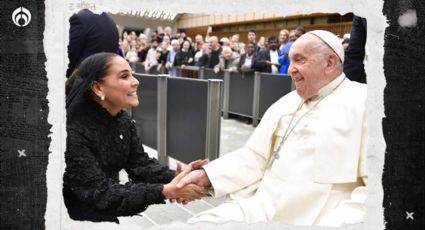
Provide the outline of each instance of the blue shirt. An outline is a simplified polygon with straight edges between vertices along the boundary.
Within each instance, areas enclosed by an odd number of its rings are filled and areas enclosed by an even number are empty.
[[[288,74],[288,69],[290,64],[289,57],[288,58],[289,51],[293,43],[294,42],[290,41],[279,51],[279,56],[278,61],[281,66],[279,70],[279,73],[282,74]]]

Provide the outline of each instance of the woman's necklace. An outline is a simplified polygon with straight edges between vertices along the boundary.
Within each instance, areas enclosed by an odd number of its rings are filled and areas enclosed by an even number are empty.
[[[290,121],[287,129],[286,129],[281,141],[279,144],[278,148],[274,151],[272,155],[272,159],[269,163],[267,168],[270,170],[275,160],[280,158],[279,152],[283,146],[285,142],[298,124],[305,116],[318,106],[319,103],[325,98],[329,95],[333,93],[342,83],[345,79],[345,76],[342,81],[330,92],[326,95],[322,97],[306,112],[302,115],[300,117],[296,122],[292,128],[291,125],[294,120],[296,113],[301,109],[305,102],[304,100],[300,103],[296,111],[294,112]]]

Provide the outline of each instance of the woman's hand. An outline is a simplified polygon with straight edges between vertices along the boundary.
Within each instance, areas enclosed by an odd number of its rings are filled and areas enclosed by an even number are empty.
[[[206,189],[197,185],[193,184],[189,184],[186,186],[179,188],[177,188],[177,183],[186,175],[190,172],[192,171],[193,167],[192,168],[192,163],[187,166],[182,172],[178,173],[179,172],[177,171],[181,171],[181,165],[182,164],[178,163],[176,173],[177,173],[179,174],[168,184],[164,185],[163,192],[164,196],[170,200],[174,199],[178,199],[185,202],[194,200],[200,198],[206,194]],[[199,163],[194,166],[199,167]]]
[[[191,167],[191,171],[200,169],[210,161],[207,159],[203,159],[201,160],[197,160],[190,163]],[[181,163],[182,162],[177,161],[176,164],[176,171],[175,176],[177,176],[183,171],[183,167]],[[177,201],[179,203],[186,204],[189,202],[185,199],[183,198],[179,198],[175,199],[169,199],[170,202],[173,203]],[[182,187],[181,185],[178,187]],[[177,182],[180,183],[180,182],[181,181]]]

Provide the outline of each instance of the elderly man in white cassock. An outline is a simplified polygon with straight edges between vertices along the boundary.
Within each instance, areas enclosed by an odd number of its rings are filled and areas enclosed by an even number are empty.
[[[205,165],[200,169],[193,171],[180,181],[179,187],[192,183],[204,186],[211,186],[211,194],[215,197],[227,195],[229,199],[223,204],[195,215],[189,222],[194,223],[202,221],[220,223],[228,221],[243,221],[248,223],[281,221],[288,224],[301,225],[339,226],[344,223],[358,223],[364,219],[367,175],[365,169],[366,147],[366,86],[349,80],[343,73],[344,50],[338,38],[328,31],[316,30],[307,33],[299,38],[293,45],[289,53],[290,62],[289,73],[296,87],[296,91],[291,92],[280,99],[269,108],[245,146]]]

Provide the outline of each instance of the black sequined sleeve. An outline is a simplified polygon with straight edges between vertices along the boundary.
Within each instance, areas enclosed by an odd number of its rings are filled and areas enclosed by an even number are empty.
[[[68,187],[75,195],[81,201],[95,208],[96,210],[116,216],[124,216],[137,214],[145,210],[149,204],[153,204],[164,203],[165,198],[162,193],[163,188],[163,184],[143,183],[137,183],[129,182],[123,185],[116,180],[106,176],[99,164],[90,148],[90,141],[76,130],[69,128],[67,131],[67,148],[65,156],[66,164],[66,171],[64,175],[64,185]]]
[[[156,183],[169,183],[173,179],[175,175],[175,171],[169,170],[167,166],[163,166],[154,158],[150,158],[144,150],[142,145],[138,138],[135,123],[131,121],[131,146],[129,160],[127,165],[126,170],[131,180],[135,182]]]

